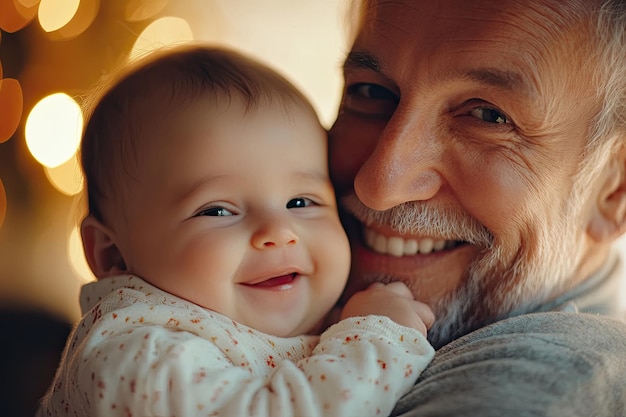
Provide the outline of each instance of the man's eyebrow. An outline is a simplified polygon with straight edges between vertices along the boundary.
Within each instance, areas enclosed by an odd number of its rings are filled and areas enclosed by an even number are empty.
[[[509,71],[496,68],[476,68],[467,70],[453,71],[446,77],[455,78],[460,78],[508,90],[524,90],[531,94],[537,91],[526,77],[517,72]],[[383,74],[384,73],[380,62],[376,57],[369,53],[360,51],[353,51],[348,54],[343,66],[344,70],[349,69],[364,69]]]
[[[380,62],[372,55],[366,52],[353,51],[348,54],[343,66],[344,70],[349,69],[366,69],[371,70],[377,73],[382,73]]]
[[[455,75],[468,80],[512,91],[524,91],[529,94],[533,94],[537,91],[532,85],[528,79],[519,73],[495,68],[478,68],[460,72]]]

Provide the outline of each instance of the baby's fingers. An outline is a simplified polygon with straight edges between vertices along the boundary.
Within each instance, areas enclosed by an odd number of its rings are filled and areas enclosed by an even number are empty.
[[[378,283],[374,283],[368,287],[378,290],[382,290],[391,292],[395,294],[404,298],[409,298],[413,299],[413,295],[409,288],[402,282],[398,281],[394,281],[387,284]]]
[[[420,318],[423,322],[427,329],[431,328],[435,320],[435,315],[431,308],[426,304],[418,301],[414,301],[413,307],[415,312]]]

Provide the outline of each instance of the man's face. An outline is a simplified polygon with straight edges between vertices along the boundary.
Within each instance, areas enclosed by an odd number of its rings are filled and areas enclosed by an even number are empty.
[[[586,231],[590,208],[572,198],[572,188],[598,102],[594,97],[585,41],[591,27],[572,20],[554,7],[555,3],[504,1],[496,2],[382,0],[369,10],[345,65],[345,91],[337,120],[330,133],[330,171],[347,213],[345,223],[351,237],[353,252],[352,276],[346,297],[375,280],[402,280],[411,287],[416,297],[431,304],[439,318],[430,334],[437,345],[517,309],[528,310],[579,281],[589,272],[580,265],[587,249]]]

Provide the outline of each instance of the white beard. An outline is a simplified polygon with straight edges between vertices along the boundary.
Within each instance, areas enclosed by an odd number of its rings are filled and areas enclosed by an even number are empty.
[[[555,219],[540,219],[538,227],[527,236],[528,242],[533,242],[536,246],[520,243],[517,254],[511,258],[504,253],[503,246],[497,242],[469,267],[457,290],[432,304],[437,320],[429,331],[429,339],[435,347],[440,347],[459,337],[479,328],[504,318],[534,311],[547,301],[563,293],[571,284],[570,280],[579,267],[584,252],[583,241],[584,226],[576,227],[582,220],[583,203],[591,198],[591,191],[594,187],[594,179],[610,158],[613,141],[607,141],[606,145],[586,150],[587,154],[574,178],[571,194],[562,204],[562,215]]]
[[[551,298],[563,292],[579,262],[582,248],[580,243],[579,228],[571,226],[580,220],[581,204],[574,204],[581,196],[574,187],[573,197],[566,200],[557,219],[542,219],[537,222],[536,227],[527,229],[524,242],[519,242],[516,248],[507,248],[495,239],[487,229],[467,214],[446,208],[435,208],[424,202],[414,202],[406,203],[383,212],[371,210],[360,203],[354,194],[342,200],[343,206],[365,224],[385,224],[400,232],[449,239],[463,240],[483,249],[481,255],[469,265],[457,288],[430,304],[437,318],[428,333],[429,341],[437,348],[467,333],[503,318],[532,311]],[[380,274],[372,274],[361,278],[368,282],[390,282],[399,278]],[[403,279],[415,295],[420,293],[419,282],[409,282]]]
[[[440,347],[461,336],[486,325],[510,316],[531,312],[551,298],[561,293],[565,290],[571,276],[578,264],[581,247],[575,235],[577,229],[567,225],[567,221],[574,221],[578,218],[571,213],[562,218],[551,230],[542,230],[529,239],[538,246],[532,247],[521,245],[515,257],[506,256],[501,246],[497,242],[478,259],[471,264],[459,287],[453,292],[438,300],[432,306],[437,320],[429,331],[429,339],[434,346]]]

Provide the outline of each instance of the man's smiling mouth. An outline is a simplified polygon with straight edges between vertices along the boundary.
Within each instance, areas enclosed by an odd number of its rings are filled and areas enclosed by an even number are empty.
[[[363,226],[363,235],[366,246],[376,253],[389,255],[397,257],[408,256],[419,254],[428,254],[458,247],[466,242],[455,240],[448,240],[428,238],[420,238],[422,239],[411,238],[407,239],[397,236],[390,237]]]

